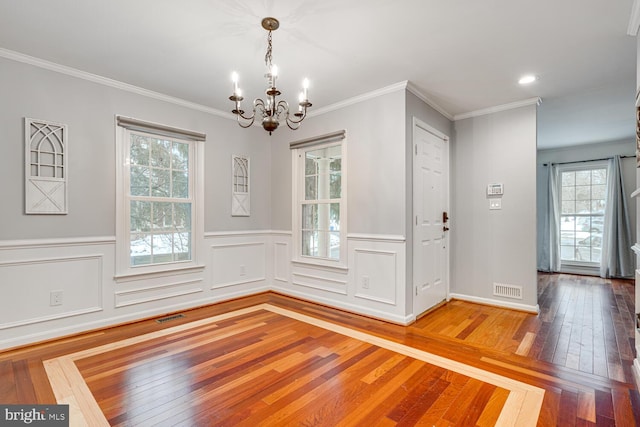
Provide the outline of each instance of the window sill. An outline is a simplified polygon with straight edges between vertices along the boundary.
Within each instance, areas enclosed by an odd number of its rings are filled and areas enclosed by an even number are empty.
[[[204,271],[206,265],[188,265],[186,266],[173,266],[159,270],[152,271],[148,270],[137,272],[129,272],[115,275],[114,278],[117,283],[121,283],[126,282],[170,276],[178,274],[196,273]]]

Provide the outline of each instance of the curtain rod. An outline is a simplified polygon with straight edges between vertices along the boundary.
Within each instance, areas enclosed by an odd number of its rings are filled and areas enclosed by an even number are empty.
[[[547,166],[551,164],[554,165],[572,164],[581,163],[600,161],[609,160],[613,158],[614,157],[610,157],[606,158],[594,159],[588,160],[574,161],[566,162],[548,163],[544,163],[541,165],[546,166]],[[620,159],[627,158],[634,158],[637,156],[633,155],[622,155],[618,157],[622,158]]]

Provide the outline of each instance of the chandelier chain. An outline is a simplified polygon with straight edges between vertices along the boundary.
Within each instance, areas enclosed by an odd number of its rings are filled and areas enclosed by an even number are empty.
[[[272,33],[271,29],[268,33],[268,45],[267,50],[265,56],[265,66],[266,64],[268,70],[270,71],[271,70],[272,62]]]

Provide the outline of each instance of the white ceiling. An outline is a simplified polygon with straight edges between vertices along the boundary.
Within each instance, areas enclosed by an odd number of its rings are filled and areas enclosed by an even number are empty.
[[[17,52],[224,111],[230,111],[231,71],[239,72],[245,99],[261,96],[264,89],[264,59],[267,32],[260,27],[261,18],[272,15],[280,20],[280,28],[273,33],[273,61],[280,69],[278,85],[285,99],[295,104],[303,76],[311,79],[310,98],[317,109],[406,80],[452,117],[540,96],[543,100],[538,117],[538,146],[544,148],[634,138],[636,40],[626,34],[634,0],[351,0],[111,0],[0,0],[0,49],[0,55]],[[528,87],[519,86],[516,79],[524,73],[535,73],[540,79]]]

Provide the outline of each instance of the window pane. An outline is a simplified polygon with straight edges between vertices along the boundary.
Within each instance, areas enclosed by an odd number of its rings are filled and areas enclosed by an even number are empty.
[[[571,186],[572,187],[562,187],[562,192],[561,196],[563,201],[568,201],[575,200],[575,187]]]
[[[170,171],[162,169],[152,169],[151,174],[151,195],[155,197],[170,197]]]
[[[306,256],[318,256],[318,231],[302,231],[302,254]]]
[[[177,198],[188,198],[189,193],[188,182],[188,174],[184,171],[172,171],[172,197]]]
[[[340,198],[341,196],[341,174],[339,173],[331,173],[330,178],[330,196],[328,196],[332,199]]]
[[[592,193],[591,197],[594,199],[605,199],[606,195],[606,185],[594,185],[590,188],[592,188]]]
[[[597,169],[592,171],[592,184],[595,185],[602,184],[606,184],[607,174],[607,170],[605,169]]]
[[[167,168],[171,167],[171,148],[172,144],[171,141],[161,140],[149,138],[151,147],[151,154],[150,165],[154,167]]]
[[[574,246],[561,246],[561,258],[562,260],[571,261],[575,260],[574,253]]]
[[[318,180],[318,176],[306,176],[305,179],[305,200],[317,200],[318,198],[317,190]]]
[[[330,163],[330,171],[335,172],[339,172],[342,170],[341,165],[341,158],[333,158]]]
[[[338,203],[332,203],[330,206],[329,230],[334,231],[339,231],[340,229],[340,204]]]
[[[130,173],[130,194],[133,196],[149,196],[150,189],[149,188],[150,171],[148,167],[144,166],[131,166]]]
[[[330,245],[329,258],[335,259],[339,259],[340,255],[340,234],[337,232],[331,232],[330,235]]]
[[[314,175],[318,173],[316,160],[314,158],[310,157],[310,153],[307,153],[305,159],[305,175]]]
[[[562,174],[561,185],[564,186],[574,186],[575,184],[575,172],[571,171],[573,172],[563,172]]]
[[[181,233],[174,233],[173,238],[173,244],[174,260],[179,261],[190,260],[191,258],[190,250],[191,244],[191,233],[187,232]]]
[[[189,146],[185,143],[173,142],[172,147],[172,168],[177,170],[188,171],[189,157]]]
[[[576,195],[576,200],[589,200],[591,197],[591,187],[589,186],[577,186],[575,187]]]
[[[149,148],[149,144],[146,137],[139,135],[131,134],[130,159],[130,163],[133,165],[149,165],[149,159],[150,153]]]
[[[576,209],[576,213],[586,214],[590,213],[591,205],[591,201],[589,200],[580,200],[575,202]]]
[[[157,230],[168,229],[166,228],[173,229],[173,224],[172,203],[153,203],[153,228]]]
[[[564,214],[569,214],[576,213],[576,210],[575,201],[564,201],[563,199],[562,204],[562,209],[561,213]]]
[[[132,232],[147,232],[151,231],[151,202],[135,201],[130,201],[130,228]]]
[[[306,204],[302,206],[302,228],[305,230],[318,230],[318,220],[317,205],[313,204]]]
[[[575,185],[578,186],[589,186],[591,183],[591,171],[589,170],[585,170],[583,171],[576,171],[575,174]]]
[[[149,264],[151,263],[151,235],[147,234],[139,233],[132,233],[130,237],[130,251],[131,265],[133,266]]]
[[[174,203],[174,226],[176,230],[183,231],[191,231],[191,203]]]

